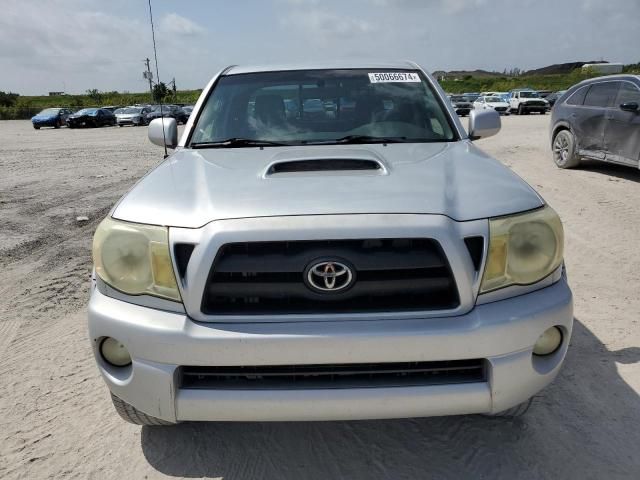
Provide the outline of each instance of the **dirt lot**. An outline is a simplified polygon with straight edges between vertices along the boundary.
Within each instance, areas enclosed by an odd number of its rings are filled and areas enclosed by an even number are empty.
[[[478,416],[403,420],[317,423],[185,424],[172,428],[142,428],[123,423],[113,410],[107,392],[94,365],[86,335],[85,309],[89,288],[91,235],[97,223],[115,202],[142,174],[161,160],[161,150],[147,142],[145,128],[107,128],[92,130],[33,130],[28,121],[0,122],[0,478],[104,478],[221,477],[226,479],[403,478],[537,478],[616,479],[640,477],[640,318],[640,257],[640,170],[592,164],[578,171],[560,171],[551,164],[547,143],[548,116],[505,117],[500,135],[478,143],[535,186],[561,215],[567,233],[566,260],[575,298],[576,323],[567,362],[559,378],[537,398],[527,416],[518,420],[490,419]],[[78,215],[89,216],[88,223],[75,222]]]

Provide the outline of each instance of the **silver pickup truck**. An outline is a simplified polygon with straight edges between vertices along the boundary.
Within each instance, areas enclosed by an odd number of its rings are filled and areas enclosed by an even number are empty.
[[[214,77],[202,93],[179,141],[175,119],[155,119],[147,131],[152,142],[176,150],[143,178],[115,205],[94,236],[95,273],[89,308],[89,334],[97,364],[121,417],[136,424],[158,425],[189,421],[248,421],[367,419],[464,414],[523,414],[534,395],[555,378],[567,352],[572,326],[572,297],[563,268],[563,229],[558,216],[528,184],[476,147],[475,141],[499,132],[500,116],[493,110],[471,111],[467,134],[438,83],[418,65],[404,62],[260,67],[228,67]]]

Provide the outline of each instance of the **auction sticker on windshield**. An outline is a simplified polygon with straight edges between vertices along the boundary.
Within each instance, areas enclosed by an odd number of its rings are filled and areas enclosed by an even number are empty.
[[[421,82],[420,78],[418,74],[413,72],[382,72],[378,73],[368,73],[369,78],[371,83],[378,83],[401,82]]]

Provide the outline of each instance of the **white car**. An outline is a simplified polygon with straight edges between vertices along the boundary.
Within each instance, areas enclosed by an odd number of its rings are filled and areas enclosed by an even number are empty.
[[[128,107],[116,110],[115,114],[118,126],[121,127],[125,125],[129,125],[138,126],[145,124],[145,115],[151,110],[146,107]]]
[[[475,110],[485,110],[492,109],[496,111],[502,115],[509,115],[509,104],[502,99],[501,97],[497,96],[479,96],[474,102],[473,106]]]
[[[538,92],[528,89],[522,90],[513,90],[509,99],[509,111],[517,113],[518,115],[527,114],[533,112],[537,112],[540,114],[545,114],[549,109],[549,102],[539,96]]]

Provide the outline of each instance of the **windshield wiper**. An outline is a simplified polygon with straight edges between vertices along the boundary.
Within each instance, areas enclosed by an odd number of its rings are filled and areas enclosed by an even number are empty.
[[[304,142],[306,144],[355,144],[378,143],[404,143],[408,141],[407,137],[403,136],[397,137],[384,137],[365,135],[350,135],[336,139]]]
[[[266,140],[251,139],[245,138],[234,137],[223,140],[211,142],[199,142],[190,144],[190,148],[228,148],[260,146],[285,146],[289,144],[285,143]]]

